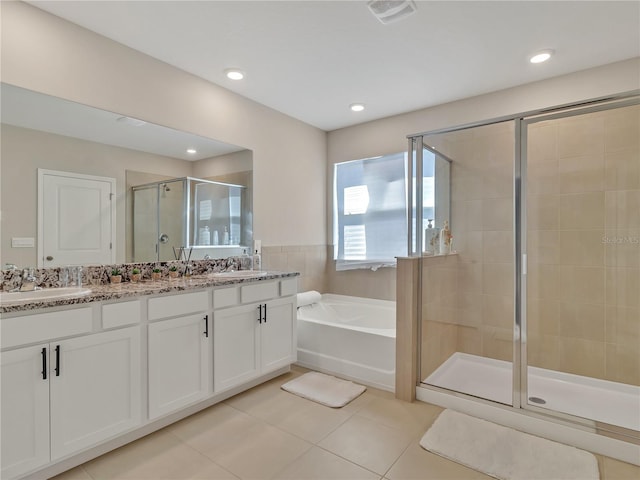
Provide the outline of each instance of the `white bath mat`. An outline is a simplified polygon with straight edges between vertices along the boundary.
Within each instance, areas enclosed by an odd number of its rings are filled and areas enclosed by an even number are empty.
[[[322,373],[314,372],[309,372],[282,385],[281,388],[293,394],[333,408],[338,408],[342,407],[363,393],[366,389],[366,387]]]
[[[572,447],[521,432],[451,410],[444,410],[422,438],[419,444],[425,449],[493,477],[504,480],[596,480],[600,478],[596,457],[591,453]]]

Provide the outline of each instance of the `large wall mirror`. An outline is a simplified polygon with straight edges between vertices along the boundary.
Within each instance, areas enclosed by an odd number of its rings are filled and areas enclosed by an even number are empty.
[[[253,191],[252,152],[244,148],[210,139],[6,84],[1,82],[1,201],[0,262],[4,265],[51,267],[59,265],[41,248],[44,212],[38,206],[38,173],[44,170],[64,172],[69,175],[105,177],[115,179],[115,220],[111,226],[115,231],[114,259],[118,263],[140,261],[166,261],[174,258],[173,247],[192,247],[192,258],[222,258],[241,253],[252,244]],[[183,231],[162,237],[163,232],[149,236],[149,245],[142,245],[143,240],[134,236],[136,214],[138,226],[152,218],[158,225],[183,225]],[[80,233],[90,226],[71,220],[71,225]],[[158,209],[159,202],[180,197],[169,207]],[[141,194],[137,200],[135,192],[143,190],[146,186],[146,195]],[[225,226],[230,238],[225,239]],[[136,250],[145,254],[136,256]],[[64,237],[75,238],[72,233]]]

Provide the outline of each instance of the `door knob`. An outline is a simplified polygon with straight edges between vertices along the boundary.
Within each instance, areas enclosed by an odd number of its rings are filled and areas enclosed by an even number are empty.
[[[53,260],[53,256],[50,256],[50,255],[46,257],[47,262],[48,261],[52,261]]]

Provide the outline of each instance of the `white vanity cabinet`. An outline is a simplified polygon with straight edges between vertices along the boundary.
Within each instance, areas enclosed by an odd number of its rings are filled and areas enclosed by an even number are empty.
[[[141,423],[141,408],[140,327],[136,326],[65,340],[51,345],[50,355],[51,455],[52,460],[62,457],[136,426]]]
[[[141,403],[140,326],[126,328],[49,342],[2,352],[0,359],[2,371],[2,399],[1,412],[2,434],[2,478],[11,478],[92,445],[139,425],[141,421]],[[26,342],[42,335],[39,331],[20,331],[30,326],[47,324],[50,329],[59,323],[62,329],[75,324],[77,330],[67,329],[65,333],[83,334],[92,325],[92,312],[90,308],[62,311],[11,318],[3,328],[10,338],[18,338]]]
[[[0,478],[12,478],[20,474],[44,465],[50,462],[49,423],[49,393],[48,366],[48,358],[49,344],[43,344],[0,353],[2,387],[1,400],[1,457],[2,467]]]
[[[211,369],[212,360],[211,317],[209,313],[209,291],[196,292],[149,299],[149,320],[157,320],[148,325],[149,391],[149,418],[153,419],[206,398],[211,392]],[[166,320],[167,315],[173,317]]]
[[[220,392],[242,384],[259,376],[296,362],[296,306],[291,283],[298,280],[290,279],[214,291],[214,317],[213,321],[214,343],[214,392]],[[239,304],[235,307],[233,299]]]
[[[46,478],[135,439],[283,372],[296,360],[296,307],[297,277],[277,277],[268,280],[242,282],[231,285],[189,288],[185,291],[122,298],[6,314],[0,320],[0,373],[2,381],[0,412],[1,437],[0,478],[10,480],[21,478]]]

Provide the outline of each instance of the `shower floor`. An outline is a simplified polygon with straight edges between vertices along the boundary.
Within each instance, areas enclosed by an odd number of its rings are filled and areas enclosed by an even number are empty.
[[[529,403],[552,410],[635,430],[640,432],[640,387],[533,367],[528,367],[528,389]],[[456,352],[434,371],[423,383],[510,405],[512,404],[512,364],[509,362]]]

